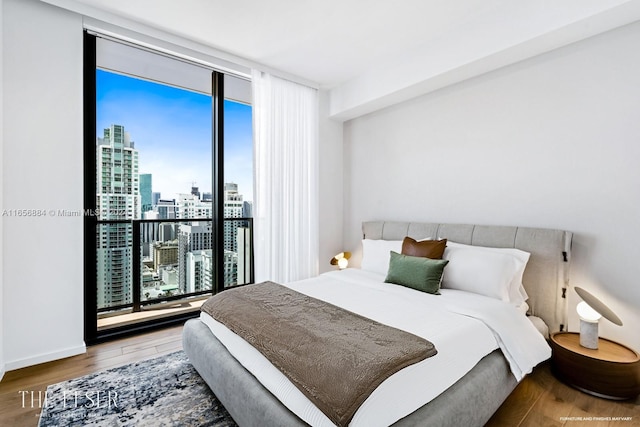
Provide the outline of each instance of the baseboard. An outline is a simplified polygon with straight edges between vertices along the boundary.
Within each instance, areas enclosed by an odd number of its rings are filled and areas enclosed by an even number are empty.
[[[4,368],[6,371],[10,371],[26,367],[48,362],[86,353],[86,346],[83,342],[82,346],[73,347],[53,352],[27,358],[6,362]]]

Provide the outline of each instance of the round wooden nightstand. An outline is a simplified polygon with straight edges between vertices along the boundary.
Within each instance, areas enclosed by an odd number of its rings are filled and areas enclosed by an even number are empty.
[[[640,392],[640,354],[624,345],[602,338],[598,340],[598,349],[594,350],[582,347],[579,343],[579,334],[570,332],[557,332],[551,335],[552,359],[552,370],[557,377],[568,384],[580,390],[593,395],[609,399],[622,400],[635,398]]]

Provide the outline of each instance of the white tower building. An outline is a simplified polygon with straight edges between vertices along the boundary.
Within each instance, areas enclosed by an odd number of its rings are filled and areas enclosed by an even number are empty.
[[[208,250],[212,249],[212,235],[211,222],[204,221],[202,222],[194,222],[190,225],[181,224],[179,227],[178,238],[179,290],[182,292],[190,292],[202,290],[199,284],[195,283],[188,283],[188,276],[189,272],[188,267],[191,259],[189,254],[199,251]]]
[[[138,162],[138,152],[123,126],[115,124],[104,130],[104,137],[97,139],[96,162],[97,177],[96,181],[97,207],[100,213],[99,220],[139,219],[141,214]],[[131,303],[132,265],[132,226],[128,224],[100,224],[97,230],[97,302],[99,308]]]

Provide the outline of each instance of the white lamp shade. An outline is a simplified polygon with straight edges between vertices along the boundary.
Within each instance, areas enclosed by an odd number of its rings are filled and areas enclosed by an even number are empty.
[[[608,307],[593,295],[583,289],[579,287],[575,287],[575,291],[581,298],[589,306],[596,312],[606,319],[617,325],[622,326],[623,324],[621,319]]]
[[[581,320],[588,322],[595,323],[599,321],[602,316],[596,311],[588,304],[583,301],[578,304],[576,309],[579,316]]]

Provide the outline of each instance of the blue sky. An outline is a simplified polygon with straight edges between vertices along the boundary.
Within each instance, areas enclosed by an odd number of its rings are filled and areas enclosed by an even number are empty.
[[[102,137],[104,129],[113,124],[124,125],[139,152],[139,173],[152,173],[153,192],[162,192],[162,198],[174,198],[177,193],[189,193],[192,181],[204,192],[211,192],[211,96],[101,70],[97,70],[97,136]],[[245,200],[253,200],[253,156],[251,120],[251,107],[240,103],[225,100],[225,182],[236,182]]]

